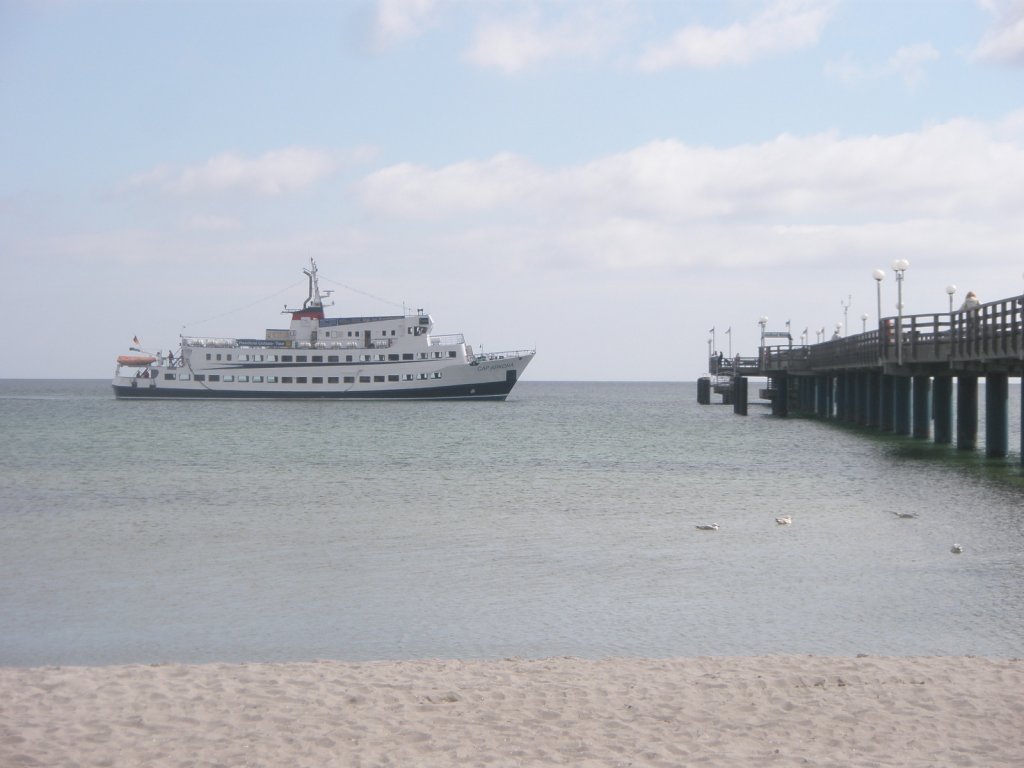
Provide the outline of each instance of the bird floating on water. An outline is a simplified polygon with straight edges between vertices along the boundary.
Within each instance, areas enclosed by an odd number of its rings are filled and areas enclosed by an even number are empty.
[[[792,517],[789,515],[785,515],[780,517],[775,518],[775,522],[780,525],[790,525],[792,522]]]
[[[716,531],[719,529],[719,525],[716,522],[711,524],[697,524],[696,528],[700,530]]]
[[[912,519],[918,517],[918,513],[896,512],[894,510],[893,514],[901,519]]]
[[[963,546],[959,544],[954,544],[951,548],[951,552],[955,554],[961,554],[964,550]]]

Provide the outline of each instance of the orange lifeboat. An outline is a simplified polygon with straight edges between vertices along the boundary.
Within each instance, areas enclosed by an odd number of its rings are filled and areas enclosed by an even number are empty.
[[[119,355],[116,362],[120,365],[131,366],[146,366],[156,362],[157,358],[149,355]]]

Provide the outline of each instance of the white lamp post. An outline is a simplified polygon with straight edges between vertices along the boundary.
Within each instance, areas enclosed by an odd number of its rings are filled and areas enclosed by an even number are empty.
[[[764,347],[764,342],[766,326],[768,319],[766,316],[761,316],[758,322],[760,327],[761,335],[761,347]]]
[[[868,318],[868,314],[867,313],[863,313],[861,317],[862,321],[862,333],[866,332],[866,322]]]
[[[945,290],[949,297],[949,312],[952,313],[953,309],[953,297],[957,291],[957,287],[954,283],[946,286]]]
[[[848,324],[848,311],[852,303],[852,295],[849,295],[846,301],[841,300],[841,305],[844,311],[843,331],[843,335],[849,335]]]
[[[877,294],[877,313],[878,315],[877,320],[880,325],[881,313],[881,283],[885,276],[885,272],[880,269],[876,269],[873,273],[873,277],[876,282]]]
[[[897,359],[898,365],[902,365],[902,321],[903,313],[902,286],[906,271],[909,267],[909,261],[905,259],[898,259],[893,262],[892,267],[896,275],[898,290],[898,305],[897,303],[898,314],[896,330],[897,336]]]

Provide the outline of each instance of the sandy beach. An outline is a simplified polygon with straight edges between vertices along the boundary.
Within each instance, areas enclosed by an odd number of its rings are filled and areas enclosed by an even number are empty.
[[[0,766],[529,766],[552,765],[595,766],[1018,766],[1024,763],[1024,665],[1021,661],[978,658],[918,658],[773,656],[741,658],[450,661],[336,662],[21,668],[0,668]]]

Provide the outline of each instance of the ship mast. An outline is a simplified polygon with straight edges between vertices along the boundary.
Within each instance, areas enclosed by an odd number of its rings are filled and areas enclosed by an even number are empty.
[[[319,288],[317,272],[317,266],[314,259],[310,257],[310,267],[302,270],[308,278],[308,295],[301,308],[289,308],[285,306],[284,313],[291,313],[294,319],[305,317],[312,317],[323,318],[323,296],[329,296],[332,291],[326,290],[322,293]]]
[[[311,303],[313,307],[322,308],[323,305],[319,288],[317,274],[317,267],[314,259],[310,257],[310,269],[304,269],[303,272],[309,277],[309,295],[303,305],[303,309],[307,309]]]

